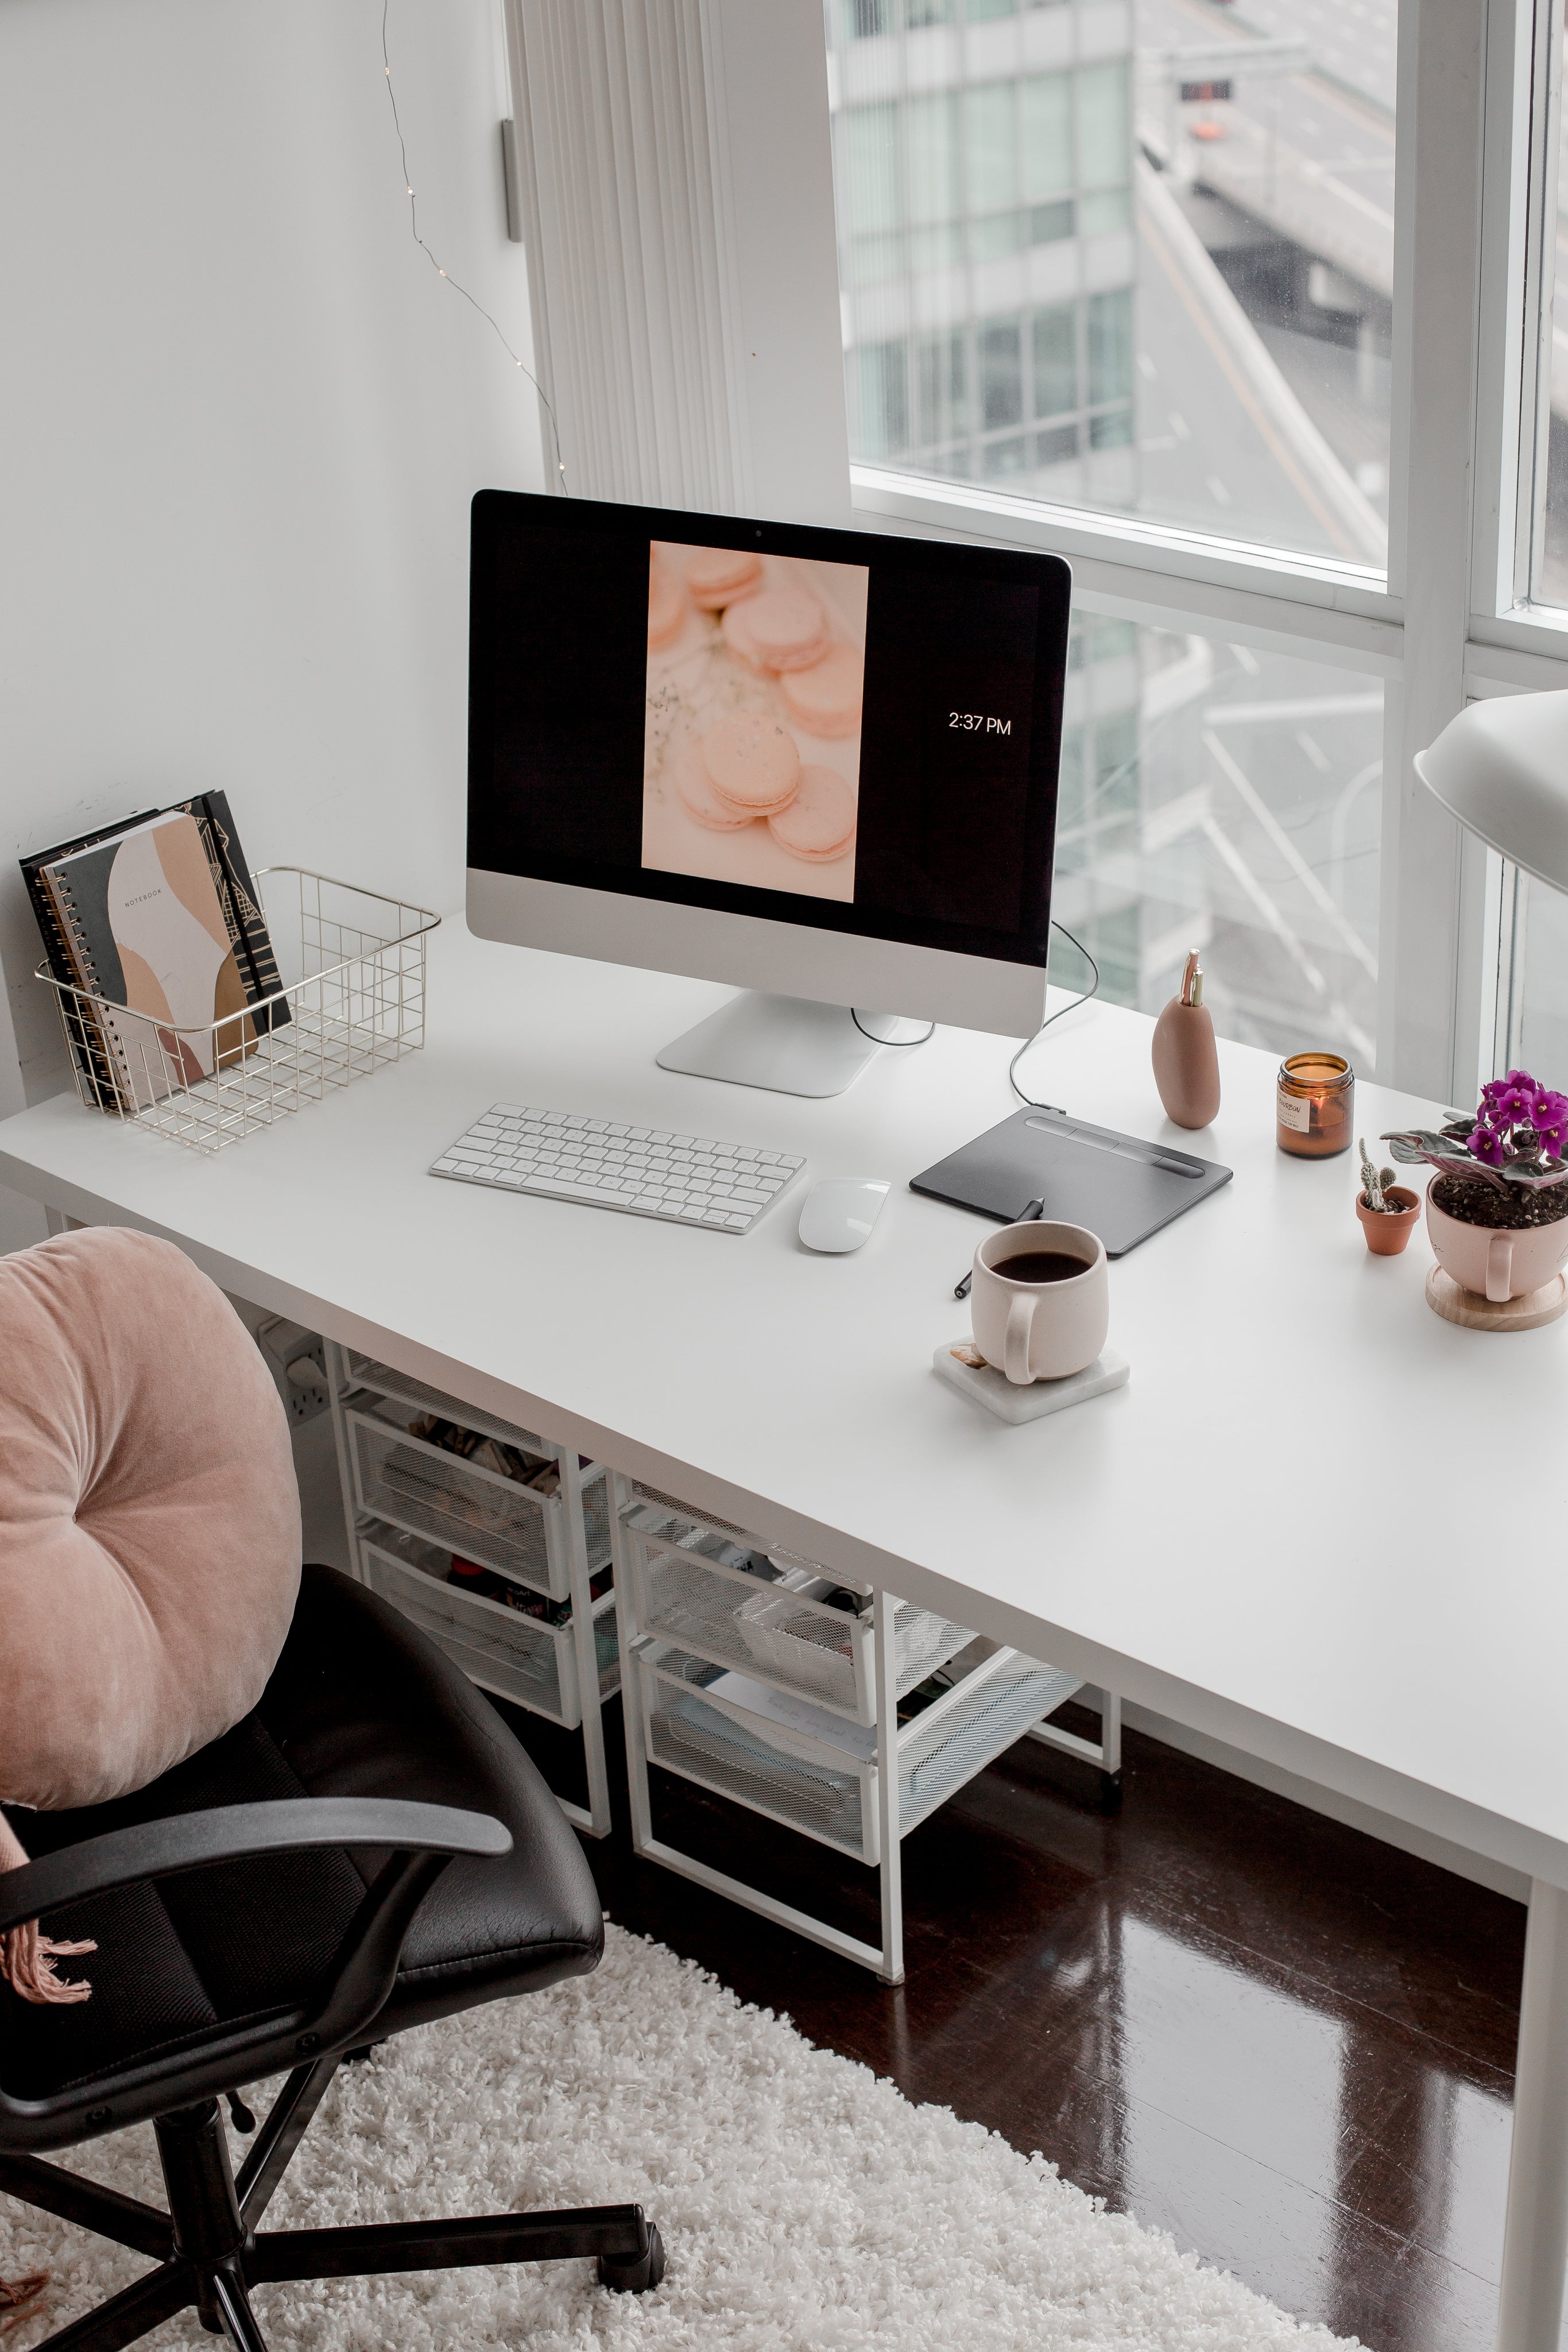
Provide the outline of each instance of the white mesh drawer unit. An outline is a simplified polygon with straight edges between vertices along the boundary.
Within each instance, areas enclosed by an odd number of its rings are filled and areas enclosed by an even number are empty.
[[[598,1838],[612,1826],[601,1706],[619,1686],[618,1635],[612,1573],[609,1482],[606,1469],[538,1432],[524,1429],[361,1351],[329,1342],[326,1358],[352,1571],[435,1640],[475,1683],[497,1696],[581,1733],[589,1797],[587,1808],[557,1794],[567,1817]]]
[[[533,1108],[497,1103],[432,1164],[429,1173],[503,1192],[563,1200],[737,1235],[744,1234],[806,1166],[803,1159],[782,1151]]]
[[[976,1635],[936,1612],[837,1581],[820,1566],[646,1486],[612,1479],[621,1664],[634,1850],[871,1969],[889,1983],[903,1979],[900,1840],[1020,1738],[1035,1737],[1098,1767],[1103,1803],[1119,1796],[1120,1704],[1113,1693],[1098,1693],[1102,1738],[1093,1742],[1048,1720],[1083,1687],[1079,1677]],[[688,1854],[654,1834],[650,1763],[879,1871],[883,1939],[876,1947]]]

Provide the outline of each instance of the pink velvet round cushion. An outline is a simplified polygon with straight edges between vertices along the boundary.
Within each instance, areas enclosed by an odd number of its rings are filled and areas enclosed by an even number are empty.
[[[99,1228],[72,1233],[0,1259],[0,1800],[51,1810],[98,1803],[141,1787],[235,1725],[258,1700],[291,1623],[301,1565],[299,1506],[286,1414],[258,1351],[225,1295],[172,1244],[126,1230]]]

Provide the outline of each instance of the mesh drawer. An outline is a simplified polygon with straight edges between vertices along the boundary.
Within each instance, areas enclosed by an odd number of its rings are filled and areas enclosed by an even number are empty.
[[[787,1591],[737,1569],[727,1573],[692,1551],[641,1547],[645,1622],[649,1630],[681,1643],[693,1643],[716,1660],[740,1667],[756,1667],[803,1695],[858,1715],[869,1688],[865,1670],[866,1630],[854,1616],[811,1605]]]
[[[360,1507],[430,1538],[477,1563],[515,1577],[559,1600],[566,1598],[569,1587],[559,1502],[359,1413],[347,1413]]]
[[[595,1574],[610,1562],[612,1557],[610,1486],[608,1475],[602,1467],[597,1466],[582,1474],[581,1504],[587,1561],[591,1574]]]
[[[694,1646],[717,1662],[753,1668],[781,1685],[849,1714],[864,1724],[873,1719],[873,1666],[874,1637],[872,1618],[826,1605],[814,1596],[831,1581],[808,1563],[787,1570],[716,1537],[690,1538],[676,1549],[632,1527],[630,1542],[642,1573],[644,1622],[649,1631]],[[904,1602],[896,1611],[894,1628],[894,1688],[902,1696],[968,1643],[971,1633],[936,1613]]]
[[[697,1533],[689,1507],[661,1491],[638,1483],[633,1486],[632,1500],[623,1507],[627,1524],[674,1541],[684,1541],[687,1531]],[[727,1522],[706,1514],[706,1528],[723,1530],[729,1538],[746,1540],[742,1530]]]
[[[768,1736],[759,1718],[737,1719],[706,1701],[698,1690],[667,1682],[656,1673],[645,1675],[647,1749],[653,1761],[864,1861],[872,1858],[866,1849],[868,1824],[874,1826],[866,1793],[872,1779],[846,1758],[842,1769],[807,1755],[789,1752]]]
[[[560,1669],[560,1633],[570,1629],[555,1629],[479,1595],[464,1592],[418,1566],[398,1559],[369,1538],[361,1545],[369,1584],[438,1642],[472,1676],[529,1706],[559,1717],[565,1708]]]
[[[432,1413],[488,1434],[495,1434],[531,1453],[549,1455],[554,1451],[541,1437],[471,1406],[423,1382],[366,1356],[345,1349],[345,1359],[350,1382],[384,1397],[404,1402],[420,1412]]]
[[[393,1528],[379,1528],[361,1538],[361,1555],[369,1585],[435,1640],[473,1681],[573,1729],[582,1721],[572,1623],[553,1626],[479,1594],[467,1592],[444,1580],[450,1556]],[[601,1697],[616,1687],[619,1671],[613,1592],[604,1594],[594,1608],[594,1635]]]
[[[899,1812],[901,1833],[906,1832],[1082,1685],[1080,1678],[1011,1652],[998,1669],[979,1680],[932,1722],[918,1715],[899,1735]]]

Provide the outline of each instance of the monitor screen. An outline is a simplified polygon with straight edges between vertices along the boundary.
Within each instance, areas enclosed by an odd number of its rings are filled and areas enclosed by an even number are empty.
[[[551,881],[1043,967],[1046,961],[1071,573],[1054,556],[486,490],[473,500],[468,866],[484,872]]]

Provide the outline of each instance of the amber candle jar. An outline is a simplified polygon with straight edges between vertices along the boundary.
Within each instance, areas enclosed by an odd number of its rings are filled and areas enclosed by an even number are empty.
[[[1290,1056],[1281,1065],[1277,1085],[1277,1139],[1280,1150],[1295,1156],[1331,1157],[1350,1148],[1354,1123],[1354,1072],[1346,1060],[1331,1053],[1311,1052]]]

